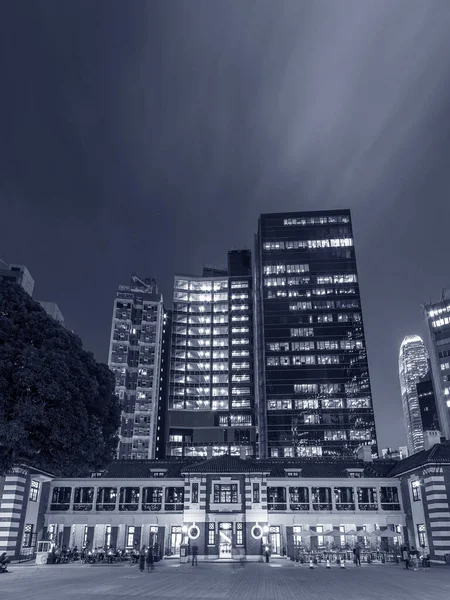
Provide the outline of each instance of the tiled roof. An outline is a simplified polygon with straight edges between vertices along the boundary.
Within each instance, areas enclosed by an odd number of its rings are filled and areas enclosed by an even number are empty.
[[[450,441],[441,444],[437,444],[430,449],[421,451],[406,458],[400,461],[397,461],[389,473],[389,476],[394,476],[414,469],[429,463],[450,463]]]
[[[109,478],[146,478],[151,476],[151,472],[157,470],[166,471],[166,478],[177,478],[182,477],[181,472],[182,468],[186,465],[186,461],[178,461],[174,460],[170,461],[156,460],[116,460],[109,464],[102,477]]]
[[[249,459],[245,460],[238,457],[227,455],[223,455],[198,462],[187,467],[182,470],[183,473],[242,473],[267,471],[264,461]]]
[[[363,469],[364,477],[385,477],[395,463],[391,460],[379,460],[369,463],[354,459],[326,459],[322,458],[288,459],[268,459],[264,460],[250,459],[245,460],[235,457],[224,455],[219,457],[192,464],[181,471],[185,473],[235,473],[266,472],[272,477],[285,477],[285,470],[301,470],[301,476],[309,478],[336,478],[348,476],[347,469]]]
[[[240,473],[266,473],[271,477],[285,477],[285,471],[296,470],[301,470],[301,476],[307,478],[344,478],[348,476],[347,470],[363,469],[363,477],[383,477],[392,476],[395,468],[399,463],[392,460],[375,460],[371,463],[356,459],[309,458],[297,459],[243,459],[233,456],[223,455],[209,459],[200,459],[196,458],[186,459],[158,460],[121,460],[113,461],[104,472],[103,477],[107,478],[128,479],[142,479],[151,477],[151,472],[157,470],[166,471],[166,478],[182,478],[184,474],[190,474],[225,473],[229,474]]]

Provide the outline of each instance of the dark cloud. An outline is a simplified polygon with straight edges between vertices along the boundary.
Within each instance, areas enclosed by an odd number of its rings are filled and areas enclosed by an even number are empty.
[[[450,4],[445,0],[235,1],[157,2],[13,0],[3,3],[0,24],[0,64],[3,84],[0,99],[0,154],[1,252],[6,260],[26,263],[36,279],[36,297],[57,300],[69,323],[101,359],[106,359],[113,294],[118,283],[127,282],[131,270],[155,273],[170,304],[172,272],[197,272],[204,263],[223,264],[228,247],[250,246],[259,212],[349,206],[353,212],[380,445],[397,445],[405,440],[397,372],[397,353],[404,334],[425,333],[419,303],[439,295],[441,287],[450,283],[448,273],[450,72]]]

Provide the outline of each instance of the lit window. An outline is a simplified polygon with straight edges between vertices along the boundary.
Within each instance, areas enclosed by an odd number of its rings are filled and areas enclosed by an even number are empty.
[[[214,484],[214,504],[225,503],[227,504],[232,503],[238,503],[238,488],[237,484]]]
[[[35,502],[37,501],[39,493],[40,483],[39,481],[32,480],[30,486],[29,500]]]
[[[208,536],[208,545],[212,546],[215,545],[215,523],[209,523]]]
[[[415,480],[411,482],[411,486],[412,492],[413,501],[420,501],[421,499],[420,486],[420,481],[416,480]]]

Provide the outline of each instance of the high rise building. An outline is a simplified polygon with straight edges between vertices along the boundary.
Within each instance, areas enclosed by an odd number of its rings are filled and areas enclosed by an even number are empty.
[[[441,433],[446,439],[450,439],[450,289],[444,289],[440,301],[423,305],[428,327],[430,354],[437,411],[438,413]]]
[[[0,281],[10,282],[19,284],[30,296],[33,296],[35,282],[28,269],[24,265],[8,264],[1,260],[0,261]]]
[[[223,454],[256,456],[256,426],[254,409],[253,360],[253,319],[251,254],[249,250],[229,252],[227,270],[207,268],[201,277],[182,275],[175,276],[174,287],[170,381],[167,430],[168,437],[166,454],[171,457],[206,456],[215,456]]]
[[[156,436],[156,442],[155,459],[164,459],[166,456],[167,427],[168,392],[169,388],[170,358],[172,327],[172,310],[165,309],[164,314],[161,351],[161,371],[159,397]]]
[[[417,335],[408,335],[403,340],[400,347],[399,358],[399,374],[403,409],[405,421],[409,454],[416,453],[423,449],[424,445],[423,430],[418,396],[417,391],[417,382],[428,373],[428,352],[421,337]]]
[[[257,372],[260,456],[265,457],[340,456],[352,454],[362,445],[369,445],[374,456],[378,452],[355,252],[350,210],[331,210],[316,212],[263,214],[260,218],[256,244],[256,339],[258,362]]]
[[[164,316],[163,301],[154,279],[140,277],[133,275],[129,286],[120,285],[114,302],[108,363],[116,378],[116,390],[122,406],[122,412],[118,458],[133,459],[154,458],[156,453],[158,410],[160,399],[161,354]]]

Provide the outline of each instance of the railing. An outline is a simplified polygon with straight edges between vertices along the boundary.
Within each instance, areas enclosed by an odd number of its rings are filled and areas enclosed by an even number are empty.
[[[290,503],[290,510],[297,511],[308,511],[310,510],[310,506],[309,503]]]
[[[401,507],[399,503],[385,503],[381,502],[381,508],[382,510],[391,511],[400,511],[401,509]]]
[[[93,504],[91,503],[74,503],[73,508],[74,511],[91,511],[93,507]]]
[[[355,511],[355,503],[336,503],[336,510],[345,511]]]
[[[36,555],[36,548],[32,547],[34,548],[22,548],[20,553],[19,556],[19,563],[28,561],[33,560],[35,559]]]
[[[322,503],[313,502],[312,506],[313,508],[313,510],[326,511],[332,511],[332,503],[330,502],[331,503],[326,502]]]
[[[268,503],[268,510],[280,511],[284,511],[287,510],[287,506],[286,502],[282,503],[276,502],[271,502],[273,503]]]
[[[139,507],[139,504],[137,503],[119,503],[119,511],[137,511]]]
[[[184,507],[184,504],[182,503],[165,503],[165,510],[168,511],[182,511]]]
[[[377,503],[358,503],[358,506],[359,510],[372,511],[376,511],[378,510],[378,506]]]
[[[50,506],[50,510],[53,511],[68,511],[70,507],[70,503],[59,504],[55,503],[51,503]]]
[[[160,511],[162,506],[162,503],[143,503],[142,506],[142,510],[145,511]]]
[[[97,503],[96,506],[96,511],[114,511],[116,507],[116,503],[115,502],[113,503]]]

